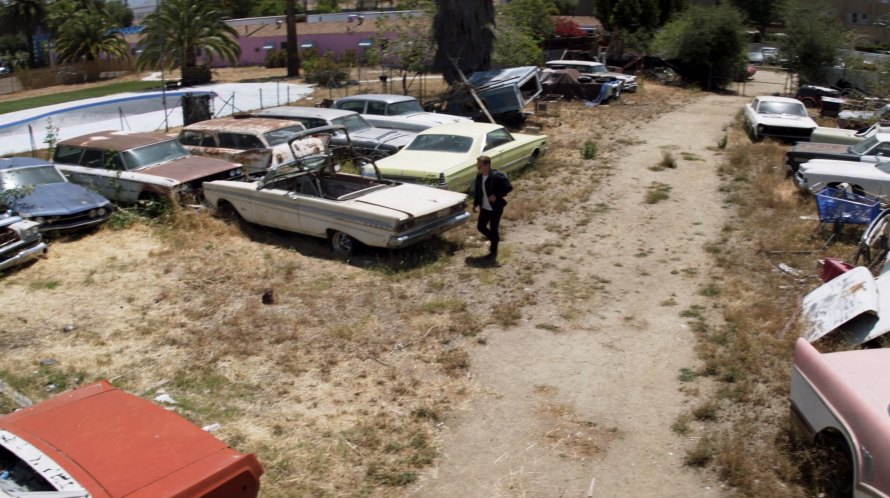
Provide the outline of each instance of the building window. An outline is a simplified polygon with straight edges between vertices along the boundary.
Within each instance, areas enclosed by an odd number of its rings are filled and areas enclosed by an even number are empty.
[[[851,23],[856,24],[858,23],[858,13],[854,12],[852,13],[851,14]]]

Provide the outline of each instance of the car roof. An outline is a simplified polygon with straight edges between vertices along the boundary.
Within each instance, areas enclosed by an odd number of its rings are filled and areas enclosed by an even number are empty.
[[[133,132],[108,130],[88,134],[72,138],[59,142],[58,146],[76,146],[100,149],[121,151],[172,140],[174,139],[167,135],[143,132]]]
[[[254,117],[223,117],[225,118],[212,119],[191,124],[183,127],[183,130],[220,131],[243,132],[264,133],[284,128],[291,128],[297,126],[306,129],[301,123],[283,121],[279,119]]]
[[[576,65],[597,66],[601,66],[605,64],[595,61],[573,60],[552,60],[545,63],[547,65]]]
[[[491,123],[469,122],[460,122],[456,123],[446,124],[436,126],[419,132],[418,135],[445,135],[449,134],[462,135],[473,135],[476,133],[487,133],[494,130],[504,128],[500,125]]]
[[[340,102],[361,100],[376,101],[388,103],[393,103],[407,101],[413,101],[418,100],[412,96],[393,94],[360,94],[341,98],[335,102]]]
[[[357,112],[338,109],[323,108],[294,106],[279,106],[250,112],[254,116],[260,116],[309,117],[330,120],[339,118],[350,115],[357,115]]]
[[[0,170],[22,167],[45,166],[51,166],[51,163],[41,159],[28,157],[11,157],[9,158],[0,158]]]

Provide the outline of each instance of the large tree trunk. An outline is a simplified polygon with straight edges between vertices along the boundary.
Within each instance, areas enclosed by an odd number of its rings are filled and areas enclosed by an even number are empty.
[[[494,40],[495,14],[492,0],[437,0],[437,13],[434,19],[434,32],[438,47],[434,62],[434,68],[441,72],[448,83],[459,81],[459,75],[450,60],[455,59],[459,67],[465,74],[490,69]]]

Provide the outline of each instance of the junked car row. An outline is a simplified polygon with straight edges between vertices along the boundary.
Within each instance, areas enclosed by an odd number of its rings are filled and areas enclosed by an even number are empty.
[[[147,206],[174,202],[192,205],[208,205],[222,215],[261,225],[327,239],[334,254],[349,255],[360,245],[395,249],[410,246],[467,222],[466,197],[475,176],[475,158],[482,154],[490,155],[494,167],[510,173],[532,164],[547,151],[547,136],[513,133],[497,124],[475,123],[464,118],[420,112],[411,97],[375,95],[351,97],[340,105],[355,108],[360,101],[365,112],[383,101],[382,115],[395,114],[394,125],[414,120],[421,133],[400,129],[373,127],[357,112],[351,110],[284,106],[226,118],[208,120],[183,127],[177,135],[115,131],[92,133],[58,142],[51,162],[28,158],[0,159],[5,238],[3,269],[46,253],[40,234],[63,233],[97,226],[108,220],[115,208],[113,204]],[[27,241],[30,248],[14,252]],[[360,174],[345,173],[344,166]]]
[[[746,128],[754,142],[768,137],[785,142],[798,142],[786,152],[785,167],[802,192],[815,194],[821,222],[867,223],[858,254],[863,254],[868,266],[858,266],[830,260],[823,261],[823,284],[812,291],[803,299],[801,336],[794,346],[789,397],[792,421],[812,443],[823,450],[831,468],[823,477],[826,483],[825,491],[831,496],[890,496],[890,388],[884,380],[889,372],[890,349],[866,347],[890,331],[890,275],[888,261],[890,233],[890,210],[878,210],[890,190],[890,134],[879,124],[857,131],[817,127],[809,117],[802,103],[783,97],[758,97],[745,108]],[[822,353],[813,344],[828,337],[862,349]],[[880,269],[876,277],[871,270]]]

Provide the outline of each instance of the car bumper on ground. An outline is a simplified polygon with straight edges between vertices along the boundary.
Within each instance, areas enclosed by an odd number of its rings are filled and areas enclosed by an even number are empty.
[[[27,262],[38,258],[45,255],[47,251],[47,245],[39,239],[28,242],[22,243],[18,247],[12,248],[0,257],[0,270],[4,270]]]
[[[386,246],[391,249],[403,248],[417,243],[449,230],[469,220],[472,215],[466,211],[462,211],[405,233],[391,237]]]

